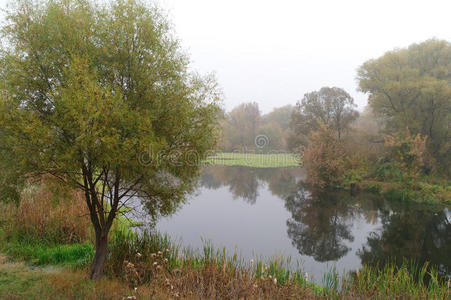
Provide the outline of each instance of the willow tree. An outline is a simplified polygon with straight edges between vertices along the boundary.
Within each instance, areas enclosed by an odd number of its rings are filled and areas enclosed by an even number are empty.
[[[199,168],[198,160],[214,145],[217,107],[219,99],[215,81],[210,76],[202,77],[188,71],[188,59],[181,50],[166,19],[159,9],[134,0],[121,0],[100,6],[88,0],[55,0],[43,2],[21,1],[8,11],[6,24],[2,29],[2,47],[0,61],[1,90],[0,123],[3,140],[2,145],[14,154],[20,173],[29,176],[52,175],[63,183],[83,190],[96,236],[96,251],[90,275],[94,279],[101,278],[107,251],[108,235],[115,219],[130,198],[139,197],[154,214],[168,213],[191,190]]]

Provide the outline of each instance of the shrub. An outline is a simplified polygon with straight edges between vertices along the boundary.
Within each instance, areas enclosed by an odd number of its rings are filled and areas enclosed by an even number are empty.
[[[427,136],[422,137],[421,135],[412,136],[407,128],[405,133],[400,133],[385,137],[385,147],[387,147],[389,151],[389,159],[393,162],[396,167],[398,167],[403,171],[402,178],[408,181],[413,181],[417,179],[420,174],[421,170],[431,164],[426,158],[426,146]]]
[[[344,167],[345,153],[342,145],[339,140],[337,140],[333,131],[325,127],[323,127],[312,134],[310,144],[306,149],[304,155],[304,165],[307,170],[309,183],[317,187],[322,188],[339,184],[342,180],[343,175],[345,170]]]

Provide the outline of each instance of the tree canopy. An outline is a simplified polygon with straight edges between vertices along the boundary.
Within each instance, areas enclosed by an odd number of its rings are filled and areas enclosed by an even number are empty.
[[[340,88],[336,87],[322,87],[319,91],[315,91],[305,94],[302,100],[298,102],[292,114],[291,124],[290,125],[298,142],[292,142],[292,147],[306,142],[306,138],[312,131],[316,131],[323,125],[334,130],[337,134],[337,138],[340,139],[343,132],[347,129],[351,122],[355,120],[359,114],[354,108],[356,106],[352,97],[347,92]]]
[[[429,40],[422,43],[412,45],[407,48],[390,51],[378,58],[367,61],[359,68],[357,77],[360,90],[369,94],[369,104],[375,113],[384,120],[384,130],[388,133],[395,133],[409,128],[412,134],[420,134],[429,137],[429,145],[434,157],[444,162],[449,162],[451,158],[451,132],[450,128],[451,108],[451,45],[448,41]]]
[[[203,77],[188,71],[189,60],[180,47],[167,20],[157,7],[149,6],[138,0],[118,0],[102,6],[88,0],[66,0],[39,1],[23,0],[7,13],[7,23],[2,30],[3,41],[0,58],[1,97],[0,108],[0,124],[3,148],[15,155],[15,166],[28,176],[52,175],[64,183],[83,190],[96,236],[96,253],[90,278],[98,278],[102,275],[109,231],[122,206],[131,198],[140,197],[154,216],[172,211],[192,187],[199,170],[199,160],[215,145],[216,119],[220,97],[215,80],[211,76]]]

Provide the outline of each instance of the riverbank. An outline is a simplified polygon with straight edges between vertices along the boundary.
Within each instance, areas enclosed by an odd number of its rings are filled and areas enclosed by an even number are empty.
[[[130,230],[125,219],[120,219],[111,232],[104,278],[98,282],[88,280],[89,267],[94,255],[93,236],[89,222],[82,222],[81,217],[85,216],[83,198],[74,196],[72,201],[56,200],[54,194],[45,186],[29,188],[29,193],[24,193],[20,204],[0,204],[0,253],[3,253],[0,280],[7,287],[0,289],[0,298],[41,299],[60,299],[64,298],[89,299],[134,299],[148,299],[154,297],[158,299],[225,299],[320,299],[331,298],[354,299],[381,299],[401,297],[419,299],[447,299],[450,295],[450,282],[439,278],[436,271],[427,265],[419,266],[408,263],[398,266],[388,264],[381,267],[364,267],[357,272],[340,276],[334,269],[325,275],[320,285],[312,283],[311,276],[300,269],[296,271],[289,267],[288,261],[282,258],[270,260],[242,260],[237,254],[215,249],[209,243],[196,250],[185,249],[172,242],[170,238],[156,233],[143,233],[139,236]],[[61,201],[58,205],[51,201]]]
[[[394,200],[411,201],[429,203],[440,203],[446,205],[451,205],[451,181],[437,176],[418,176],[414,178],[409,178],[400,170],[394,171],[386,166],[377,164],[371,168],[352,168],[345,173],[339,185],[340,188],[348,189],[354,192],[361,191],[365,191],[378,194],[389,200]]]
[[[308,274],[299,272],[291,273],[285,269],[283,261],[275,261],[267,265],[257,262],[245,262],[209,247],[202,248],[199,253],[180,254],[177,248],[164,248],[172,246],[168,239],[157,235],[141,237],[131,234],[115,234],[111,242],[111,256],[106,266],[106,274],[102,280],[95,282],[88,280],[88,269],[84,263],[76,264],[66,255],[67,261],[63,260],[40,263],[32,255],[25,261],[11,259],[4,256],[0,256],[0,298],[41,299],[148,299],[154,297],[158,299],[242,299],[325,299],[329,298],[352,299],[388,299],[401,297],[412,299],[450,299],[450,283],[441,281],[437,277],[437,273],[426,265],[421,267],[405,264],[400,267],[386,265],[383,269],[366,268],[346,277],[340,277],[332,272],[326,276],[325,286],[320,287],[309,282]],[[86,257],[93,255],[90,248],[82,247]],[[78,248],[79,244],[65,246],[71,248]],[[59,252],[52,252],[57,256]]]

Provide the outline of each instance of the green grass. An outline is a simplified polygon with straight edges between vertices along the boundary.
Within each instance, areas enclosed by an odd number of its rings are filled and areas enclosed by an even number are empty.
[[[5,263],[0,263],[0,299],[29,299],[33,298],[37,299],[42,294],[43,276],[43,272],[39,270],[32,271],[23,264]]]
[[[22,241],[10,241],[3,244],[1,251],[12,257],[27,261],[36,265],[65,265],[75,267],[84,267],[90,264],[94,256],[94,248],[92,244],[87,242],[83,244],[76,243],[64,245],[54,245],[43,243],[30,243]]]
[[[282,167],[286,167],[299,166],[300,162],[296,155],[292,154],[282,153],[284,154],[265,154],[243,153],[218,153],[214,156],[211,156],[207,158],[205,162],[209,164],[232,166],[236,166],[257,167],[261,168]]]
[[[451,278],[447,282],[443,280],[439,280],[437,272],[426,264],[420,265],[410,262],[405,262],[399,267],[389,263],[383,266],[382,268],[365,266],[352,277],[352,279],[345,283],[343,290],[350,294],[359,295],[369,299],[375,295],[382,299],[443,299],[450,299],[451,293]]]

